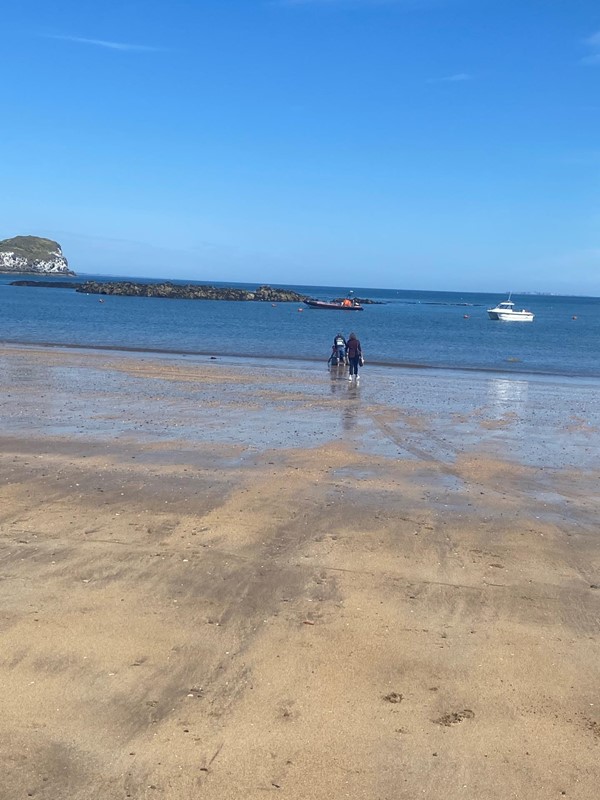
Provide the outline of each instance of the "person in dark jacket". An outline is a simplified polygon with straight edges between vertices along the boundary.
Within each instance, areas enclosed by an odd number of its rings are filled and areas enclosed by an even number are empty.
[[[354,375],[356,381],[360,380],[358,371],[359,363],[362,356],[361,344],[354,332],[350,333],[350,334],[346,344],[346,356],[349,364],[350,372],[348,380],[352,380]]]
[[[345,339],[341,333],[339,333],[334,337],[333,346],[333,352],[337,358],[338,363],[345,363],[345,351],[347,343]]]

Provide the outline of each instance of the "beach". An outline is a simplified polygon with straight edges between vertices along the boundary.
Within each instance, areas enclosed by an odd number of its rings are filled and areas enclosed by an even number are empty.
[[[4,700],[0,726],[0,797],[48,800],[162,800],[250,798],[405,800],[596,798],[600,781],[600,547],[599,532],[600,411],[598,381],[365,366],[359,387],[321,365],[2,345],[0,352],[0,683]]]

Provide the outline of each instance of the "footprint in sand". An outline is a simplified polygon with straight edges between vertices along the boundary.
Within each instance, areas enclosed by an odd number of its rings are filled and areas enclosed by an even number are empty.
[[[402,702],[403,698],[402,693],[392,692],[383,696],[383,700],[394,704]]]
[[[460,711],[448,713],[433,721],[437,724],[445,726],[451,726],[461,722],[466,719],[472,719],[475,715],[473,711],[469,709],[465,709]]]

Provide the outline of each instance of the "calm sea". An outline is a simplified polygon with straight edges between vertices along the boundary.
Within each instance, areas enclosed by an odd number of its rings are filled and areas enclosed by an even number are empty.
[[[505,323],[488,320],[486,309],[507,297],[488,294],[391,290],[351,287],[357,296],[380,301],[381,305],[366,306],[363,312],[348,312],[313,310],[298,304],[176,300],[106,296],[101,304],[98,296],[80,294],[68,289],[12,287],[10,281],[33,276],[0,275],[0,341],[7,343],[48,344],[232,356],[327,361],[333,336],[339,331],[347,336],[352,329],[361,341],[367,362],[393,365],[600,377],[600,298],[534,295],[513,297],[517,308],[527,307],[537,314],[534,323]],[[298,292],[322,299],[344,296],[350,287],[288,286]],[[258,284],[218,284],[254,289]],[[93,279],[110,280],[101,276],[80,276],[78,280]]]

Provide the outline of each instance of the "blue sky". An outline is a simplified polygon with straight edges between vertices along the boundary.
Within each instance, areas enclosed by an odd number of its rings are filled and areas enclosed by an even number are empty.
[[[58,239],[75,271],[195,279],[486,291],[544,291],[600,295],[600,4],[586,0],[192,0],[155,1],[21,0],[3,8],[2,87],[3,122],[0,137],[0,238],[29,233]]]

